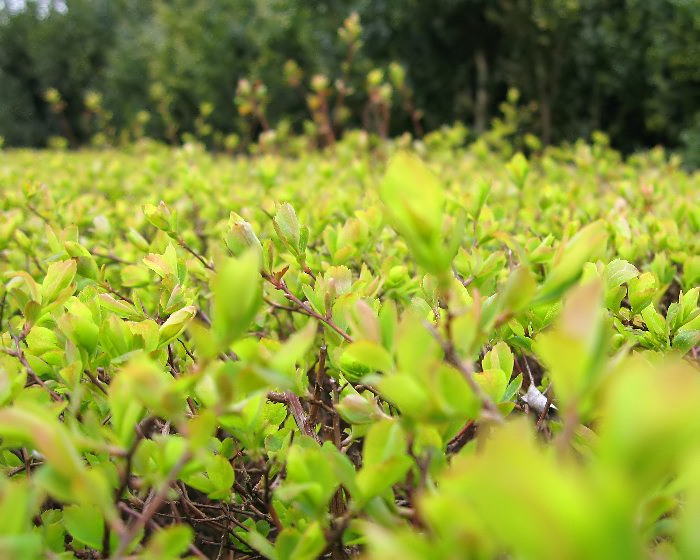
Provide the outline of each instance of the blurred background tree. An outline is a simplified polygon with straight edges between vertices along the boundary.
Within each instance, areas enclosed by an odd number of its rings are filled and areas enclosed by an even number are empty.
[[[274,128],[283,123],[294,130],[323,125],[323,103],[341,105],[343,120],[332,114],[336,134],[344,126],[366,125],[368,109],[380,112],[391,135],[418,128],[428,130],[459,120],[467,124],[473,137],[486,130],[511,88],[518,88],[522,105],[535,109],[528,130],[546,143],[569,141],[601,129],[609,134],[613,145],[627,152],[659,143],[686,151],[686,158],[697,166],[700,131],[700,3],[696,0],[437,0],[428,3],[417,0],[264,0],[42,0],[0,1],[0,131],[7,145],[43,146],[56,134],[79,146],[94,137],[96,126],[108,123],[114,139],[146,135],[176,143],[192,135],[214,147],[230,134],[248,137],[264,131],[261,119],[249,117],[247,104],[236,99],[240,79],[250,80],[266,123]],[[352,12],[358,13],[362,28],[352,50],[337,31]],[[387,70],[394,60],[406,71],[402,82]],[[328,82],[324,90],[313,91],[312,76],[323,76]]]

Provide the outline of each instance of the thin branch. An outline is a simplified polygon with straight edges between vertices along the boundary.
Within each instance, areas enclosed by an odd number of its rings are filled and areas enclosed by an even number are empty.
[[[190,458],[190,454],[186,452],[176,463],[166,477],[160,488],[146,504],[142,512],[135,522],[129,525],[126,530],[120,537],[119,543],[116,551],[114,555],[114,559],[121,559],[127,548],[160,507],[165,499],[171,484],[175,480],[182,469]]]
[[[454,265],[452,265],[453,274],[458,281],[466,288],[467,288],[472,284],[475,279],[474,275],[467,278],[460,274]]]
[[[289,390],[283,393],[273,392],[268,392],[267,397],[271,402],[282,403],[287,405],[300,431],[304,434],[314,439],[317,443],[321,443],[320,439],[309,423],[298,396]]]
[[[146,524],[155,531],[159,531],[163,529],[162,527],[149,518],[144,520],[144,514],[132,509],[122,502],[123,503],[119,503],[119,508],[126,513],[134,517],[139,522]],[[199,558],[206,560],[208,557],[197,547],[193,544],[190,544],[188,548],[190,552]],[[115,552],[115,559],[117,556]]]
[[[122,294],[114,289],[106,282],[99,283],[99,285],[110,293],[114,295],[133,306],[135,306],[134,301],[128,297]]]
[[[64,401],[63,397],[51,389],[36,373],[30,365],[21,349],[19,338],[16,335],[10,334],[16,346],[16,351],[5,348],[1,349],[8,354],[18,359],[23,366],[34,383],[40,385],[50,396],[54,401],[59,402]]]
[[[104,385],[103,385],[87,368],[83,370],[86,375],[91,381],[103,394],[107,395],[109,393],[108,392]]]
[[[3,294],[2,300],[0,300],[0,334],[2,331],[2,325],[4,318],[4,313],[7,294],[7,291],[4,291]]]
[[[424,323],[426,327],[440,344],[442,346],[446,361],[457,369],[463,376],[470,388],[479,399],[489,419],[499,422],[503,422],[503,416],[495,404],[474,379],[475,371],[473,365],[460,359],[452,343],[443,339],[433,326],[428,323]]]
[[[111,254],[107,254],[93,250],[89,250],[93,257],[103,258],[118,264],[132,265],[136,264],[131,261],[125,260]]]
[[[273,276],[267,273],[263,272],[262,277],[277,289],[283,292],[286,298],[295,304],[308,315],[325,324],[341,336],[345,340],[348,342],[353,342],[353,338],[344,331],[328,317],[325,317],[316,312],[308,303],[301,300],[295,295],[291,291],[286,284],[283,279],[277,279]]]
[[[177,237],[177,241],[179,245],[198,260],[204,267],[213,272],[215,272],[215,268],[211,262],[209,262],[201,255],[190,246],[186,242],[182,237]]]

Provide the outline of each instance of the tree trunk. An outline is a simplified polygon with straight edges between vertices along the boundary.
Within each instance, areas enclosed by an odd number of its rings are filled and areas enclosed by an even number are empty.
[[[476,134],[480,134],[484,132],[487,126],[488,114],[488,64],[485,53],[482,47],[478,47],[474,54],[474,60],[476,68],[476,81],[475,104],[474,127]]]

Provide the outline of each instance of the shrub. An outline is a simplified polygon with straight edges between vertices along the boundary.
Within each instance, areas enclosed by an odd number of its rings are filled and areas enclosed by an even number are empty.
[[[459,130],[444,130],[417,142],[388,142],[369,152],[365,134],[349,134],[326,152],[300,152],[293,158],[263,151],[252,159],[213,157],[192,144],[176,149],[145,143],[121,152],[0,151],[0,270],[3,280],[0,296],[0,547],[5,557],[225,557],[227,553],[276,559],[342,558],[361,553],[373,558],[575,558],[697,557],[700,553],[700,454],[698,347],[700,340],[699,180],[658,150],[623,160],[600,134],[593,143],[545,149],[539,157],[501,156],[481,142],[467,149],[454,147]]]

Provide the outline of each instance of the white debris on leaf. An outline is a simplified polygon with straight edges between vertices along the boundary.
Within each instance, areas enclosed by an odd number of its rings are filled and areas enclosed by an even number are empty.
[[[531,383],[525,395],[521,396],[521,399],[533,410],[538,414],[542,414],[547,404],[547,397],[537,388],[535,384]],[[557,410],[556,406],[550,403],[550,409]]]

